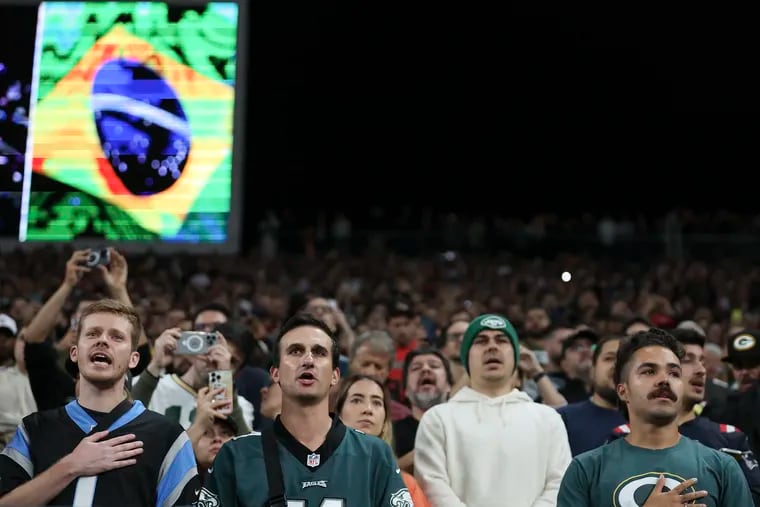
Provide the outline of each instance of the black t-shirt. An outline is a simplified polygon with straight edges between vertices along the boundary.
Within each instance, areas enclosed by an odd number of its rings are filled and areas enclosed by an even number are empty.
[[[71,453],[85,436],[106,429],[110,430],[108,438],[134,433],[138,439],[144,442],[143,453],[137,457],[137,464],[105,472],[93,477],[80,477],[69,483],[48,505],[69,505],[76,504],[98,506],[190,505],[195,502],[200,485],[192,446],[184,429],[164,416],[148,410],[139,402],[124,401],[107,414],[84,409],[76,400],[63,407],[32,414],[24,418],[13,439],[0,455],[0,496],[39,475],[65,456]]]
[[[749,439],[751,448],[756,455],[760,455],[760,382],[756,382],[754,387],[744,392],[731,391],[724,401],[707,405],[701,414],[716,422],[737,426]]]
[[[414,450],[415,444],[416,433],[419,425],[419,421],[411,415],[410,415],[393,423],[393,433],[395,442],[394,443],[397,456],[401,457],[413,450]]]
[[[584,401],[591,395],[586,389],[585,383],[578,379],[571,379],[563,372],[558,372],[556,373],[549,373],[548,375],[558,392],[564,396],[568,404]]]

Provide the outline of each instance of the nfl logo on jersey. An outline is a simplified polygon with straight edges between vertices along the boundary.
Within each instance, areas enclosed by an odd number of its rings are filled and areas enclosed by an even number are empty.
[[[306,462],[307,466],[311,467],[315,467],[319,466],[320,462],[320,455],[315,453],[314,453],[307,455],[307,460]]]

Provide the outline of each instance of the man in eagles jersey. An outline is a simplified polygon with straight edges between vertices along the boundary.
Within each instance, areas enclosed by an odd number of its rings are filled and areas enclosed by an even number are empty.
[[[272,433],[266,436],[275,439],[283,480],[284,493],[288,507],[412,507],[412,501],[390,447],[380,439],[346,427],[329,409],[329,391],[339,380],[339,350],[335,336],[322,321],[307,314],[296,314],[283,324],[276,339],[271,374],[273,380],[280,385],[282,393],[282,411],[274,421]],[[269,489],[261,432],[235,438],[223,445],[209,470],[198,504],[204,507],[261,507],[272,496]]]

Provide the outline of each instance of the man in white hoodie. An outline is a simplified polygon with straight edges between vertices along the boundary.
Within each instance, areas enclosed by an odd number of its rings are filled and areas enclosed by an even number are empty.
[[[492,507],[508,505],[512,507],[556,507],[558,490],[564,473],[571,460],[571,456],[566,429],[559,414],[549,406],[533,402],[529,396],[515,388],[519,348],[517,332],[509,321],[500,315],[486,314],[478,317],[469,324],[462,341],[461,357],[471,382],[448,401],[426,411],[420,422],[415,442],[415,473],[432,507]]]

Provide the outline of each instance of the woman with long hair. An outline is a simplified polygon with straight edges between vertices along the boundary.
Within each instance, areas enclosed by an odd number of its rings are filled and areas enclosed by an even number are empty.
[[[335,410],[345,425],[363,432],[380,438],[393,448],[393,439],[390,406],[390,396],[388,390],[382,384],[372,377],[355,373],[346,378],[341,382],[338,393]],[[431,507],[420,487],[413,476],[405,471],[400,471],[402,477],[410,493],[415,507]]]

